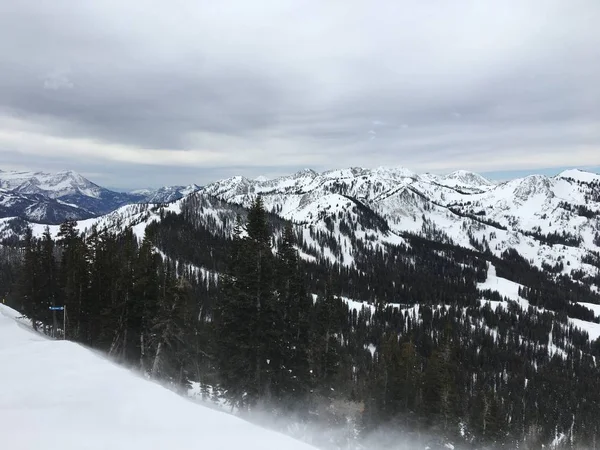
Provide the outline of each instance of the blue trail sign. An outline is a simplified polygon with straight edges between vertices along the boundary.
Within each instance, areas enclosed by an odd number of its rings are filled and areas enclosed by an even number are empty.
[[[51,306],[50,305],[49,310],[56,311],[63,311],[64,309],[64,307],[62,306]]]

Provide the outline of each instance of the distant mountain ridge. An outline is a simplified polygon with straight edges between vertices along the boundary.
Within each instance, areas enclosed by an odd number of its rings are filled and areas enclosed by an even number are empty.
[[[42,194],[52,198],[59,198],[67,195],[80,194],[90,197],[99,198],[105,189],[88,180],[78,173],[71,170],[67,170],[54,173],[39,172],[17,171],[4,171],[0,170],[0,187],[17,192],[25,194]]]
[[[293,174],[272,179],[261,177],[254,180],[239,176],[217,181],[201,188],[197,185],[165,187],[155,190],[139,190],[125,195],[99,188],[99,198],[73,193],[54,199],[35,194],[19,194],[13,191],[0,191],[0,213],[2,217],[20,217],[37,223],[59,223],[61,217],[90,218],[117,217],[126,205],[140,203],[167,204],[196,192],[202,196],[214,197],[228,204],[246,207],[260,194],[268,210],[301,226],[338,230],[343,217],[373,216],[361,239],[372,239],[375,233],[384,242],[398,242],[405,233],[420,235],[428,239],[491,252],[498,256],[513,247],[540,269],[545,265],[563,265],[562,272],[569,275],[582,271],[593,277],[596,268],[583,261],[589,252],[600,252],[600,175],[580,170],[567,170],[554,176],[532,175],[496,184],[475,173],[462,170],[445,175],[419,174],[402,167],[355,168],[319,172],[309,169],[301,170]],[[107,198],[106,209],[118,204],[122,208],[101,215],[97,203]],[[79,193],[92,191],[96,185],[78,183],[74,189]],[[353,263],[352,250],[342,260],[329,254],[330,258],[346,265]],[[54,177],[55,182],[61,186],[68,185],[67,181]],[[317,253],[326,254],[326,250],[316,249]],[[558,251],[555,244],[566,245]],[[22,214],[14,214],[16,208]]]
[[[195,184],[184,186],[166,186],[156,189],[142,189],[131,191],[131,194],[144,196],[146,203],[169,203],[180,199],[192,193],[201,189],[201,187]]]
[[[20,217],[34,222],[54,224],[62,222],[67,218],[82,220],[107,214],[124,205],[136,203],[167,203],[178,199],[198,189],[197,185],[165,187],[159,189],[127,193],[113,191],[97,185],[78,173],[70,170],[61,171],[56,173],[17,171],[0,171],[0,217]]]
[[[464,171],[457,171],[445,176],[415,173],[402,167],[381,167],[374,169],[350,168],[319,173],[309,170],[303,170],[291,175],[268,180],[252,180],[239,176],[215,182],[204,187],[200,192],[230,203],[248,207],[257,195],[261,196],[267,209],[292,222],[311,227],[321,226],[325,223],[331,229],[338,229],[340,220],[356,208],[366,208],[382,220],[389,231],[380,237],[385,241],[393,241],[407,233],[420,235],[430,240],[440,241],[501,255],[503,251],[514,247],[537,267],[550,264],[558,266],[563,263],[563,273],[569,274],[583,271],[593,276],[597,268],[581,262],[586,253],[600,251],[600,175],[580,170],[567,170],[555,176],[533,175],[496,184],[475,173]],[[352,264],[351,253],[344,258],[346,264]],[[561,249],[552,248],[556,244],[566,245]],[[373,230],[366,230],[366,237]]]
[[[329,205],[325,197],[333,194],[353,197],[385,217],[396,219],[422,215],[425,208],[436,206],[463,216],[473,215],[489,223],[502,223],[504,227],[519,222],[519,227],[529,231],[548,228],[539,223],[542,216],[547,216],[563,202],[586,209],[586,201],[595,198],[594,186],[600,182],[600,175],[582,170],[569,169],[553,177],[533,175],[496,184],[474,172],[459,170],[446,175],[419,174],[403,167],[381,167],[373,169],[353,167],[319,173],[311,169],[303,169],[293,174],[272,179],[261,177],[254,179],[238,176],[220,180],[203,187],[194,184],[187,186],[166,186],[156,189],[142,189],[129,192],[116,192],[97,185],[74,171],[62,171],[57,173],[0,171],[0,217],[19,217],[38,223],[58,224],[66,218],[81,220],[105,215],[124,205],[142,203],[170,203],[197,191],[214,196],[228,202],[246,205],[258,194],[262,195],[270,209],[288,219],[298,222],[309,221],[324,214]],[[549,231],[559,230],[566,222],[559,217]],[[528,209],[533,215],[520,211],[528,201]],[[407,223],[401,227],[405,232]]]

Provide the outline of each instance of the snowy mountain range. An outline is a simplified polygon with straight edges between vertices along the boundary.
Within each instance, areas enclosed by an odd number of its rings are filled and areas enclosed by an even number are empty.
[[[567,170],[553,177],[534,175],[496,184],[475,173],[461,170],[448,175],[418,174],[402,167],[381,167],[376,169],[350,168],[318,173],[307,168],[291,175],[268,180],[262,177],[254,180],[239,176],[218,181],[201,188],[197,185],[166,187],[155,190],[141,190],[126,194],[118,193],[102,188],[73,172],[62,172],[57,174],[0,172],[0,214],[4,217],[20,216],[39,223],[57,223],[66,216],[83,219],[101,216],[91,222],[103,223],[125,211],[130,214],[131,208],[121,206],[134,203],[170,203],[186,197],[193,193],[216,198],[228,204],[248,207],[257,195],[261,196],[268,210],[306,230],[313,228],[339,230],[340,218],[368,212],[380,218],[378,229],[364,229],[362,237],[374,237],[383,242],[401,242],[403,234],[408,233],[500,255],[509,248],[517,248],[520,253],[537,266],[562,264],[565,275],[580,270],[592,275],[597,269],[581,261],[588,253],[600,251],[600,175],[579,170]],[[352,248],[348,239],[349,251],[344,257],[344,265],[352,265]]]
[[[54,224],[62,222],[67,218],[79,220],[98,216],[109,213],[123,205],[134,203],[167,203],[178,199],[198,189],[196,185],[186,186],[164,187],[159,189],[138,191],[129,193],[117,192],[99,186],[74,171],[63,171],[56,173],[12,171],[0,171],[0,217],[21,217],[36,222]]]
[[[498,256],[511,247],[517,247],[519,252],[536,265],[565,263],[564,272],[568,274],[577,270],[583,270],[591,274],[598,270],[580,261],[589,251],[600,251],[600,175],[578,170],[569,170],[552,177],[535,175],[495,184],[475,173],[460,171],[444,176],[428,174],[420,175],[403,168],[383,168],[371,169],[354,168],[317,173],[308,169],[289,176],[265,181],[234,177],[208,185],[200,191],[231,203],[248,206],[259,193],[267,208],[284,218],[309,227],[319,226],[328,217],[334,222],[359,205],[367,208],[383,220],[388,231],[379,234],[377,239],[394,241],[406,233],[420,234],[427,238],[492,252]],[[351,262],[351,254],[346,261]]]
[[[154,204],[159,203],[169,203],[180,199],[192,193],[201,189],[201,187],[195,184],[192,184],[187,186],[166,186],[156,189],[141,189],[132,191],[131,194],[144,197],[146,203],[150,203]]]
[[[84,211],[80,218],[97,216],[103,209],[112,211],[107,215],[83,222],[87,228],[92,223],[141,223],[152,208],[124,207],[116,210],[116,204],[145,202],[164,203],[188,197],[195,191],[199,196],[217,198],[225,204],[247,207],[260,194],[268,211],[295,223],[306,240],[310,240],[309,231],[317,229],[332,234],[347,250],[343,253],[315,245],[313,253],[346,266],[353,265],[353,239],[361,239],[368,244],[405,242],[404,235],[408,234],[490,253],[499,257],[511,247],[537,267],[560,267],[559,274],[594,276],[599,269],[587,262],[595,252],[600,252],[600,175],[579,170],[567,170],[553,177],[534,175],[496,184],[470,171],[457,171],[445,176],[416,173],[401,167],[381,167],[376,169],[350,168],[319,173],[306,169],[291,175],[269,180],[262,178],[252,180],[239,176],[215,182],[204,187],[166,187],[155,191],[145,190],[127,194],[119,194],[99,187],[72,172],[65,172],[56,175],[0,173],[0,182],[4,188],[2,204],[8,203],[26,211],[25,217],[37,222],[36,215],[48,215],[52,207],[59,208],[62,214]],[[359,222],[369,216],[378,218],[358,230],[352,238],[340,231],[340,222],[344,220]],[[9,217],[11,208],[4,206],[2,216]],[[25,196],[39,196],[38,204]],[[167,208],[177,208],[180,201]],[[8,221],[4,220],[2,225],[6,230]]]

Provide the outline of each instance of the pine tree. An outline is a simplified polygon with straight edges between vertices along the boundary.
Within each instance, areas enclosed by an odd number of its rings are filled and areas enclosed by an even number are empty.
[[[89,303],[88,312],[91,319],[88,324],[86,332],[87,337],[86,342],[89,346],[105,349],[108,329],[107,324],[104,320],[104,312],[110,306],[111,300],[110,291],[114,288],[113,277],[115,269],[111,263],[110,258],[110,250],[107,243],[108,239],[107,235],[98,232],[97,227],[93,226],[89,236],[85,243],[86,249],[87,265],[89,269],[89,283],[87,293],[88,305]]]
[[[341,361],[341,347],[338,339],[342,323],[345,319],[347,309],[340,299],[335,297],[330,284],[328,284],[324,298],[317,300],[312,311],[311,357],[315,373],[313,380],[313,386],[318,393],[326,399],[330,399],[336,387],[336,377],[339,372]]]
[[[278,324],[282,327],[279,340],[281,344],[282,362],[278,377],[280,397],[284,405],[301,413],[306,413],[307,405],[307,398],[310,387],[309,349],[310,345],[310,309],[312,305],[304,286],[301,261],[295,248],[295,238],[292,225],[288,223],[284,229],[283,238],[278,249],[277,276],[278,304],[284,319]]]
[[[151,337],[155,332],[156,322],[153,321],[158,317],[160,285],[159,271],[161,265],[159,261],[159,257],[154,251],[151,242],[146,232],[133,267],[132,300],[131,302],[133,315],[139,318],[139,346],[140,358],[139,365],[143,373],[151,367],[147,364],[150,358],[149,347]]]
[[[82,238],[76,230],[77,222],[72,220],[67,220],[60,225],[57,242],[62,251],[62,255],[59,276],[59,284],[61,288],[61,299],[63,304],[67,309],[67,315],[68,319],[65,331],[69,339],[85,341],[87,337],[85,331],[91,318],[89,312],[85,309],[90,305],[85,303],[86,292],[88,287],[88,271],[85,245]]]
[[[220,297],[215,309],[214,317],[215,321],[216,356],[220,379],[220,383],[226,394],[227,400],[233,405],[245,410],[249,405],[249,396],[255,397],[257,389],[254,385],[254,368],[255,360],[253,356],[254,348],[253,335],[255,331],[253,320],[255,316],[255,303],[244,286],[244,241],[242,237],[243,230],[241,226],[241,220],[238,215],[230,254],[228,258],[227,272],[220,276]]]
[[[227,391],[229,400],[241,407],[250,407],[259,402],[269,402],[273,396],[277,396],[280,388],[278,381],[284,358],[281,347],[282,329],[282,309],[278,303],[275,294],[274,261],[270,231],[266,213],[262,200],[258,196],[249,210],[245,228],[246,236],[235,236],[228,274],[222,277],[220,303],[217,307],[216,320],[216,331],[219,336],[219,364],[223,384]]]
[[[111,292],[111,299],[110,306],[104,311],[104,321],[109,324],[110,336],[109,354],[114,356],[119,360],[137,365],[140,360],[140,349],[141,315],[140,308],[136,307],[132,293],[133,289],[134,269],[138,245],[137,240],[131,229],[126,229],[121,235],[109,238],[108,245],[113,249],[110,253],[113,266],[116,270],[114,274],[114,286]]]
[[[40,276],[41,277],[40,288],[43,293],[43,300],[40,306],[40,313],[47,318],[49,314],[49,306],[58,306],[58,281],[57,266],[55,256],[55,244],[53,240],[48,227],[46,227],[42,239],[40,257],[40,263],[41,267]],[[52,334],[56,336],[58,325],[57,312],[52,310]]]
[[[456,403],[455,366],[453,346],[447,333],[443,341],[433,352],[427,361],[427,366],[423,376],[423,391],[424,411],[427,417],[428,423],[438,423],[444,431],[452,428],[457,418]]]
[[[21,312],[30,319],[34,330],[37,330],[42,316],[42,293],[40,284],[42,268],[40,264],[41,259],[38,251],[39,247],[38,241],[33,237],[32,230],[28,227],[26,231],[23,250],[23,260],[18,283],[18,291],[21,302]]]
[[[99,233],[95,228],[86,242],[88,250],[88,262],[90,270],[90,281],[88,293],[90,308],[90,314],[94,314],[95,319],[90,322],[89,337],[89,343],[108,352],[112,347],[116,331],[119,327],[119,320],[116,300],[120,298],[118,280],[121,276],[121,269],[118,254],[119,248],[116,235],[108,232]]]
[[[176,280],[172,268],[168,268],[166,273],[164,289],[158,304],[158,309],[155,316],[151,320],[152,325],[150,345],[154,352],[150,373],[152,377],[157,378],[168,379],[177,386],[181,386],[185,383],[183,370],[184,366],[183,350],[183,344],[186,333],[186,308],[189,304],[186,298],[189,294],[189,289],[184,279]]]

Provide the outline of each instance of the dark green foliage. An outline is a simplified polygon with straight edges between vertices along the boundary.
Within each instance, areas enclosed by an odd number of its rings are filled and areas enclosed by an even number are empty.
[[[281,360],[280,369],[275,377],[278,387],[279,396],[283,404],[297,411],[307,412],[307,405],[306,400],[310,387],[311,379],[309,359],[310,341],[310,314],[312,303],[305,289],[301,262],[295,248],[296,241],[292,226],[288,224],[285,228],[278,250],[278,262],[276,270],[276,276],[277,302],[282,320],[279,324],[281,328],[280,342]]]
[[[75,222],[67,221],[61,225],[56,243],[47,231],[40,240],[33,238],[29,229],[23,247],[19,279],[16,283],[14,305],[33,320],[35,328],[42,327],[47,334],[56,334],[56,329],[63,331],[62,313],[56,321],[48,306],[67,306],[67,338],[105,351],[118,361],[141,370],[151,376],[171,381],[175,387],[184,387],[197,366],[198,361],[190,361],[189,354],[200,355],[201,349],[196,345],[191,348],[188,344],[201,334],[200,305],[193,296],[192,283],[199,283],[193,273],[184,272],[177,276],[173,262],[160,258],[147,236],[140,244],[130,228],[121,233],[99,232],[94,228],[85,236],[78,233]]]
[[[588,208],[584,205],[573,205],[564,201],[559,203],[559,207],[565,209],[565,210],[574,212],[578,215],[584,217],[588,219],[592,219],[600,214],[596,211],[592,210]]]
[[[21,299],[19,295],[19,279],[23,279],[23,274],[19,269],[20,263],[22,259],[22,249],[12,246],[0,245],[0,302],[8,305],[14,308],[21,310],[22,306],[20,303]]]
[[[215,335],[217,346],[217,360],[221,382],[225,389],[228,400],[241,408],[246,407],[248,402],[257,397],[258,391],[256,384],[256,356],[252,353],[256,352],[254,339],[256,331],[255,326],[257,313],[255,299],[247,291],[243,283],[248,281],[243,279],[243,260],[245,247],[241,237],[241,231],[239,227],[234,238],[229,263],[228,273],[220,277],[220,284],[221,300],[215,308]],[[248,395],[250,399],[246,399],[244,394]]]
[[[42,282],[41,245],[32,236],[32,231],[28,229],[25,236],[23,252],[23,262],[20,269],[20,274],[17,287],[18,297],[17,306],[20,306],[20,311],[32,320],[33,329],[37,329],[39,322],[45,318],[48,305],[44,298],[42,289],[43,281]]]
[[[260,402],[281,398],[286,378],[281,374],[285,370],[287,343],[284,335],[285,307],[277,297],[275,283],[275,259],[271,246],[271,233],[262,201],[259,196],[250,209],[244,229],[246,234],[242,237],[241,223],[236,227],[237,233],[234,240],[228,273],[221,280],[221,301],[216,310],[215,325],[219,343],[217,357],[224,388],[230,401],[241,407],[251,407]]]
[[[575,235],[564,230],[560,233],[556,232],[552,232],[547,234],[540,233],[542,232],[538,230],[533,231],[521,231],[525,235],[530,236],[543,243],[547,244],[551,246],[556,245],[561,245],[577,247],[581,244],[582,240],[581,236]]]

